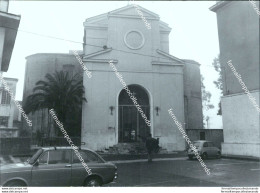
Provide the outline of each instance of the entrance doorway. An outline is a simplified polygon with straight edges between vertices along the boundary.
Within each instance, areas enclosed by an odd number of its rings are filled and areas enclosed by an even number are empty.
[[[119,121],[118,138],[119,142],[133,142],[144,141],[146,137],[150,134],[150,127],[148,126],[138,110],[137,109],[127,92],[124,89],[120,92],[119,97]],[[135,97],[142,110],[146,116],[149,121],[150,119],[150,109],[149,98],[147,93],[145,89],[140,86],[136,85],[130,85],[128,87],[131,92]]]

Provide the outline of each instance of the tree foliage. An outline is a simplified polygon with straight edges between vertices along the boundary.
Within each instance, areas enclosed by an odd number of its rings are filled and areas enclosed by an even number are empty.
[[[202,97],[203,109],[206,110],[213,109],[214,107],[214,105],[210,103],[212,94],[208,91],[207,91],[205,86],[204,83],[204,78],[201,74],[201,83]]]
[[[54,109],[58,118],[63,124],[68,134],[72,135],[76,135],[80,134],[81,126],[81,112],[82,102],[87,101],[84,97],[84,88],[81,74],[71,75],[67,72],[61,71],[57,72],[57,71],[53,74],[46,74],[45,79],[47,80],[41,80],[37,82],[33,90],[33,94],[32,94],[27,97],[24,109],[26,113],[33,113],[41,109]],[[55,123],[55,132],[58,136],[62,133],[58,129]]]
[[[223,94],[223,79],[222,68],[223,68],[220,63],[219,56],[219,55],[215,58],[214,59],[212,64],[214,68],[218,73],[218,79],[215,81],[212,82],[215,84],[216,88],[218,88],[220,91],[222,96]],[[219,102],[218,107],[219,107],[217,115],[222,115],[221,102]]]
[[[203,110],[207,111],[214,108],[214,105],[209,102],[211,102],[211,98],[212,94],[208,91],[207,91],[205,86],[204,83],[204,78],[201,74],[201,84],[202,98],[202,102]],[[207,115],[206,118],[203,114],[203,128],[205,128],[205,122],[208,121],[209,121],[209,117]]]

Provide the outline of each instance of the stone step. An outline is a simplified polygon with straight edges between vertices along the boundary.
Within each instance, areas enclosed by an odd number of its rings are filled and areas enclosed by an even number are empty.
[[[146,151],[145,143],[121,143],[117,144],[111,147],[109,147],[109,152],[111,153],[128,154],[130,153],[131,154],[145,153]]]

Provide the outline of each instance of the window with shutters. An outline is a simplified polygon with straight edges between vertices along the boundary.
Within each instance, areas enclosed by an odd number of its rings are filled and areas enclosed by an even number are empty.
[[[10,94],[5,90],[4,91],[3,89],[2,94],[1,104],[10,104],[11,98]]]
[[[8,127],[8,121],[9,117],[7,116],[0,116],[0,126]]]

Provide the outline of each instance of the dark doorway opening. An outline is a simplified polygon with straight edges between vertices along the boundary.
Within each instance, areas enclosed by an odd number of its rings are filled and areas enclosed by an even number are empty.
[[[145,121],[137,109],[127,92],[124,89],[120,92],[119,97],[119,121],[118,138],[119,142],[136,142],[144,140],[148,135],[150,132],[150,128],[145,122]],[[146,116],[149,121],[150,119],[150,111],[149,98],[147,93],[141,86],[135,85],[133,85],[128,86],[128,87],[131,92],[135,97],[142,110]]]
[[[200,132],[200,140],[205,140],[205,132]]]

